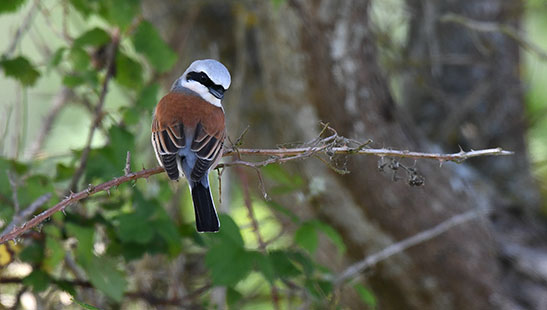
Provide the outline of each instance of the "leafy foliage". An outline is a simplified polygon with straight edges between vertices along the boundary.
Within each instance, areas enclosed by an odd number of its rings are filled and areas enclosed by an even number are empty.
[[[168,47],[152,24],[145,21],[140,24],[133,37],[133,43],[137,51],[145,56],[152,66],[160,73],[168,71],[174,64],[177,58],[176,54]]]
[[[15,12],[18,9],[25,3],[25,0],[10,0],[8,1],[1,1],[0,4],[0,14],[5,13]]]
[[[19,81],[26,86],[33,86],[37,80],[40,76],[40,72],[35,69],[28,59],[22,56],[18,56],[11,59],[4,59],[0,61],[0,67],[3,69],[4,73],[7,77],[11,77]]]
[[[188,288],[212,285],[226,288],[226,303],[234,310],[253,303],[251,293],[270,298],[272,287],[284,287],[284,292],[298,287],[318,308],[333,298],[332,273],[313,258],[322,237],[332,242],[342,254],[346,247],[336,230],[319,220],[302,220],[279,202],[253,199],[254,206],[266,214],[287,218],[297,226],[295,234],[283,233],[287,238],[261,246],[250,242],[247,216],[220,214],[221,230],[215,234],[196,234],[188,194],[183,190],[181,194],[162,176],[122,185],[106,193],[97,194],[53,216],[37,229],[17,240],[17,245],[0,245],[0,269],[17,261],[27,264],[32,270],[19,280],[25,288],[39,294],[44,291],[65,292],[72,295],[74,304],[85,309],[118,308],[142,296],[137,278],[144,276],[136,266],[148,260],[162,263],[165,270],[181,261],[188,261],[183,275],[189,274]],[[132,155],[132,169],[153,163],[148,136],[151,114],[160,94],[164,92],[157,80],[157,76],[172,69],[178,57],[162,38],[153,24],[141,17],[139,0],[68,0],[69,14],[77,15],[85,21],[95,21],[73,38],[65,40],[57,46],[49,46],[51,52],[42,63],[44,72],[25,56],[1,57],[0,66],[6,76],[15,80],[23,87],[34,86],[40,78],[49,78],[52,72],[61,77],[62,85],[71,89],[74,104],[82,103],[89,115],[78,115],[77,121],[93,117],[103,88],[123,93],[122,102],[107,102],[99,117],[96,136],[101,137],[92,141],[86,162],[82,162],[83,147],[75,149],[60,159],[39,159],[23,162],[0,157],[0,224],[2,229],[15,219],[15,203],[12,199],[12,186],[5,172],[10,171],[17,179],[17,204],[24,209],[45,193],[70,193],[68,186],[83,163],[83,175],[77,184],[78,188],[107,181],[123,173],[128,150]],[[306,188],[305,180],[277,165],[263,168],[264,177],[273,185],[268,189],[273,198]],[[115,37],[114,33],[120,33],[120,43],[114,54],[112,71],[105,68],[109,56],[107,52]],[[147,302],[168,302],[164,289],[149,289]],[[2,1],[0,13],[17,11],[25,1]],[[208,308],[208,289],[188,302]],[[373,297],[361,286],[355,290],[372,306]],[[62,195],[41,206],[36,212],[40,212],[62,199]],[[274,234],[265,228],[264,239],[274,239]],[[158,288],[169,284],[157,281]],[[93,291],[92,295],[81,293],[87,290]],[[101,296],[88,301],[87,296]],[[282,294],[281,300],[289,298]]]

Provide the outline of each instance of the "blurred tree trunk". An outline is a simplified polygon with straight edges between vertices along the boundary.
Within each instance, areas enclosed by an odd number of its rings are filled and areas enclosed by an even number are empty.
[[[478,149],[498,146],[515,151],[514,156],[494,160],[483,158],[470,162],[484,181],[494,184],[498,201],[493,221],[500,254],[505,261],[502,272],[506,286],[520,304],[531,309],[542,309],[547,307],[547,289],[542,281],[538,281],[538,265],[528,262],[530,268],[522,269],[523,261],[530,260],[530,255],[547,258],[545,223],[539,215],[540,198],[538,188],[530,171],[530,162],[525,141],[527,128],[524,110],[524,101],[520,71],[521,63],[518,43],[501,32],[479,32],[461,24],[440,21],[448,14],[454,14],[476,21],[511,27],[520,31],[524,1],[498,0],[454,1],[406,0],[412,13],[407,50],[408,63],[417,64],[406,68],[401,97],[405,106],[415,122],[430,140],[442,146],[444,150],[456,151],[455,146],[459,145],[466,149]]]
[[[235,139],[249,124],[251,128],[245,139],[246,146],[267,147],[287,142],[308,141],[318,134],[318,120],[329,122],[341,135],[362,140],[373,138],[375,146],[426,151],[438,151],[457,146],[459,140],[445,140],[435,136],[436,129],[427,130],[427,126],[438,126],[433,116],[424,121],[393,102],[386,78],[379,66],[375,39],[369,24],[369,1],[359,0],[338,1],[330,0],[304,1],[293,0],[274,10],[269,2],[225,2],[219,3],[146,1],[147,16],[158,25],[170,43],[181,54],[181,62],[165,83],[169,85],[193,58],[219,57],[230,69],[234,80],[225,104],[229,135]],[[341,258],[324,243],[319,251],[320,261],[337,271],[391,243],[411,236],[433,226],[454,215],[473,209],[494,209],[502,202],[493,186],[481,179],[495,177],[485,168],[478,173],[468,165],[445,164],[442,168],[437,162],[418,161],[415,166],[426,179],[425,187],[413,188],[403,181],[393,182],[391,174],[378,172],[378,158],[351,157],[337,158],[351,173],[347,175],[337,175],[317,161],[309,160],[288,166],[307,180],[310,185],[303,191],[308,200],[296,201],[294,197],[286,197],[285,205],[304,218],[319,218],[338,229],[348,247],[348,255]],[[373,289],[382,309],[505,309],[516,308],[515,298],[507,289],[520,285],[520,278],[506,276],[498,258],[500,249],[498,236],[488,219],[480,219],[455,228],[439,237],[383,262],[361,281]],[[514,89],[499,84],[490,86],[512,91],[512,99],[500,94],[492,102],[503,106],[505,118],[516,111],[522,116],[522,101],[518,75],[510,78]],[[522,118],[512,123],[519,131],[506,132],[517,140],[503,141],[503,134],[485,141],[486,145],[462,144],[474,148],[500,145],[509,149],[524,150]],[[514,42],[502,40],[504,44],[497,59],[513,69],[519,64]],[[518,155],[524,161],[516,164],[514,159],[487,158],[484,163],[493,166],[511,166],[515,173],[519,166],[524,169],[522,181],[528,176],[526,153]],[[412,109],[438,109],[418,106],[422,98],[409,92],[414,88],[409,82],[402,92],[411,96],[405,103]],[[341,292],[344,305],[357,309],[365,307],[348,289]],[[418,36],[420,11],[416,9],[409,41],[412,50],[415,36],[427,45],[427,39]],[[465,97],[469,89],[461,86],[452,91]],[[411,1],[408,5],[419,7],[428,1]],[[447,1],[456,5],[466,6],[468,1]],[[527,195],[537,200],[537,192],[532,188]],[[465,81],[471,77],[459,72]],[[398,176],[405,179],[406,175],[399,170]],[[512,187],[507,181],[502,190]],[[494,76],[496,67],[487,71]],[[415,163],[403,161],[408,167]],[[419,68],[421,74],[429,69]],[[477,121],[476,126],[487,126]]]
[[[484,158],[472,162],[482,175],[494,182],[517,209],[530,208],[530,213],[537,211],[539,204],[538,188],[531,177],[525,137],[527,127],[524,112],[524,102],[520,74],[519,44],[500,31],[482,33],[460,24],[439,21],[446,14],[455,14],[478,21],[504,25],[519,29],[522,16],[523,1],[496,0],[456,1],[406,0],[412,12],[408,45],[409,62],[418,65],[408,66],[402,98],[414,120],[431,140],[455,152],[458,145],[466,149],[477,149],[499,146],[516,152],[514,156],[492,160]]]

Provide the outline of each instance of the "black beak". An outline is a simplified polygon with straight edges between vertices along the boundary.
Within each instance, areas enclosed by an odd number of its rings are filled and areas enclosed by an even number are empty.
[[[214,85],[208,88],[210,93],[215,97],[219,99],[223,99],[224,95],[224,91],[225,91],[223,87],[222,86]]]

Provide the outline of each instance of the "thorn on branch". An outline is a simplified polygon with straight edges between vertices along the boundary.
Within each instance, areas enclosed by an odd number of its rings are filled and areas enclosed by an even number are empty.
[[[95,188],[92,184],[88,184],[88,187],[86,189],[87,194],[90,195],[92,194]]]

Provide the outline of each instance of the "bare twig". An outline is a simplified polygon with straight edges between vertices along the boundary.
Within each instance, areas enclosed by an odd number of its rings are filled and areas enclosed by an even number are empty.
[[[51,31],[60,39],[70,44],[73,40],[68,34],[65,30],[63,24],[63,30],[59,31],[55,26],[52,21],[52,15],[48,8],[42,3],[39,2],[41,1],[37,1],[39,4],[39,9],[40,9],[45,22],[46,22],[46,26],[48,26]],[[65,14],[64,10],[63,9],[63,14]],[[65,16],[62,17],[65,18]]]
[[[335,286],[339,286],[347,280],[355,277],[364,271],[380,262],[385,260],[394,255],[402,252],[412,247],[434,238],[449,230],[454,227],[462,224],[478,217],[482,214],[480,211],[472,210],[452,217],[445,221],[431,228],[391,245],[376,253],[366,257],[362,260],[348,267],[334,279]]]
[[[21,40],[24,34],[27,32],[31,25],[35,15],[39,0],[35,0],[32,5],[27,14],[23,19],[21,26],[17,30],[15,34],[12,39],[12,40],[7,49],[2,56],[8,57],[14,52],[17,46]]]
[[[27,153],[30,158],[36,156],[41,149],[45,141],[53,126],[53,124],[62,108],[67,104],[74,94],[71,89],[67,87],[63,87],[59,93],[55,97],[52,105],[49,110],[49,112],[44,121],[40,130],[37,138],[33,142],[29,148]]]
[[[533,42],[526,38],[527,37],[510,25],[491,22],[485,22],[474,20],[458,14],[449,13],[444,15],[440,19],[441,22],[449,22],[459,24],[476,31],[483,32],[498,32],[504,34],[515,41],[525,49],[535,53],[542,61],[547,61],[547,52]]]
[[[74,174],[69,186],[69,190],[75,190],[78,182],[83,174],[86,166],[88,157],[91,150],[91,145],[96,129],[99,127],[103,117],[103,108],[108,88],[109,82],[113,76],[114,72],[114,61],[120,40],[120,31],[116,28],[112,34],[112,41],[109,47],[107,54],[106,75],[103,82],[99,100],[94,113],[94,119],[89,132],[85,147],[80,158],[80,165]]]

